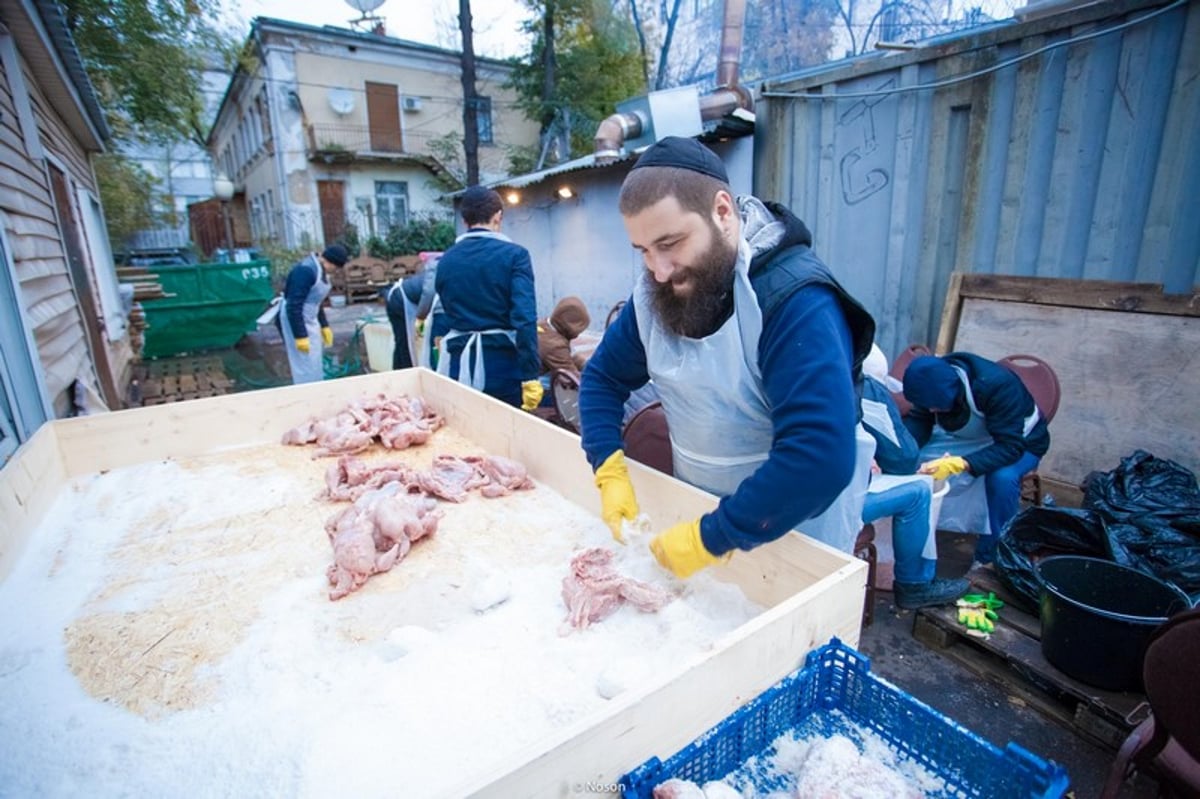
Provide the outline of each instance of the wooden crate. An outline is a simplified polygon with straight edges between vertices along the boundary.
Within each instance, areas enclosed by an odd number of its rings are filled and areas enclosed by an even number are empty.
[[[466,760],[444,795],[491,797],[564,797],[578,784],[612,785],[628,770],[652,756],[668,756],[802,663],[807,652],[836,636],[852,646],[858,643],[866,564],[797,533],[752,551],[738,554],[712,571],[715,578],[735,584],[765,611],[712,643],[711,649],[624,691],[598,710],[526,747],[502,768],[481,772]],[[7,578],[34,530],[71,479],[150,462],[231,453],[250,447],[277,446],[281,432],[315,414],[334,410],[353,398],[379,393],[421,395],[446,417],[448,428],[466,435],[483,450],[522,461],[534,479],[589,512],[599,514],[599,498],[576,436],[424,369],[412,369],[56,421],[43,425],[0,472],[0,581]],[[629,468],[643,509],[660,527],[690,519],[715,507],[715,497],[633,462]]]
[[[223,395],[229,393],[234,384],[225,372],[223,360],[216,356],[183,356],[142,361],[135,367],[134,374],[143,406],[149,406]]]

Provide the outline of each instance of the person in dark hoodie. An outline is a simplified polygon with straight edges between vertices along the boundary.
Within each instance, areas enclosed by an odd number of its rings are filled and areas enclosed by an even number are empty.
[[[903,421],[921,448],[921,473],[951,481],[951,491],[943,501],[940,528],[980,533],[974,559],[981,564],[992,563],[999,534],[1019,509],[1021,478],[1036,467],[1050,445],[1048,426],[1018,375],[994,362],[968,352],[955,352],[942,356],[922,356],[909,363],[903,378],[903,395],[914,406]],[[972,507],[979,508],[986,500],[986,514],[972,514]],[[946,521],[950,516],[963,521],[956,526]],[[979,496],[979,483],[983,483],[983,496]]]
[[[858,532],[874,443],[858,421],[861,365],[873,341],[874,323],[868,312],[840,286],[812,250],[808,228],[784,207],[747,196],[734,197],[721,159],[695,139],[667,137],[645,150],[623,183],[618,206],[632,244],[647,268],[586,366],[581,385],[582,445],[601,494],[602,515],[617,540],[623,542],[624,523],[640,512],[624,460],[621,438],[622,405],[631,392],[653,380],[669,424],[675,476],[721,497],[716,510],[660,532],[649,545],[658,562],[680,578],[725,559],[734,549],[750,549],[796,528],[849,553]]]
[[[538,322],[538,347],[543,375],[559,369],[577,372],[583,359],[576,359],[571,350],[571,342],[587,329],[590,322],[590,316],[582,300],[577,297],[571,296],[562,299],[555,307],[550,316]]]

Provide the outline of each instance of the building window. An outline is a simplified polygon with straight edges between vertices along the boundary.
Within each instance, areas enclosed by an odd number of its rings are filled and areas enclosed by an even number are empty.
[[[485,97],[477,96],[475,99],[476,104],[477,126],[479,143],[484,144],[490,144],[493,142],[492,106],[490,97]]]
[[[407,224],[408,202],[407,183],[403,181],[375,181],[375,198],[380,235],[385,235],[393,227]]]

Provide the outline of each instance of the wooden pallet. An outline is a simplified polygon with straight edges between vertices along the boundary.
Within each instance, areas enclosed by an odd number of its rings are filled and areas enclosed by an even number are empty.
[[[996,630],[987,638],[975,638],[958,621],[955,607],[925,608],[915,614],[913,636],[927,646],[941,651],[981,677],[1000,685],[1011,695],[1020,698],[1047,716],[1095,743],[1116,751],[1135,726],[1147,717],[1149,708],[1142,693],[1108,691],[1090,686],[1066,675],[1048,662],[1040,650],[1041,625],[1038,617],[1022,610],[1010,601],[1008,593],[990,570],[975,568],[968,576],[972,583],[972,591],[994,592],[1007,603],[1000,611]]]
[[[147,406],[229,394],[234,382],[225,374],[223,360],[214,356],[184,356],[186,357],[157,359],[139,364],[135,371],[135,378],[142,405]]]

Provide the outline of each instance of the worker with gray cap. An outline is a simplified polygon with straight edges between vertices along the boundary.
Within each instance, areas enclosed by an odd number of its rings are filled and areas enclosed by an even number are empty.
[[[602,516],[621,542],[625,524],[640,512],[624,460],[621,437],[622,405],[631,392],[653,380],[668,419],[675,475],[722,498],[715,511],[663,530],[649,545],[659,562],[680,578],[725,559],[734,549],[752,549],[795,528],[848,552],[859,532],[874,443],[860,423],[861,366],[875,335],[873,318],[840,285],[811,249],[811,234],[784,206],[733,194],[722,161],[696,139],[668,137],[651,146],[638,160],[621,187],[619,209],[632,244],[646,267],[619,316],[610,325],[584,373],[579,397],[583,446],[601,493]]]
[[[349,260],[349,251],[341,243],[328,246],[321,254],[312,253],[291,268],[286,278],[280,314],[280,328],[294,384],[321,381],[323,377],[323,349],[333,345],[333,335],[322,306],[331,289],[330,275]]]

